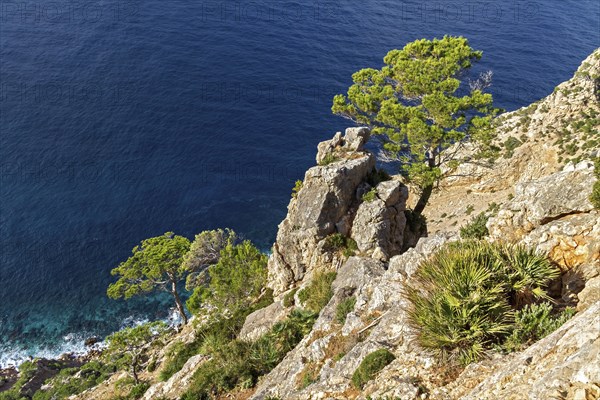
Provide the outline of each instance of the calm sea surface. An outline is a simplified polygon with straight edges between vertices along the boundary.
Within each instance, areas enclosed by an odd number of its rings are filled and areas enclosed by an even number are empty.
[[[307,2],[273,1],[238,2],[162,0],[130,1],[100,0],[81,1],[17,0],[0,3],[0,366],[30,355],[50,355],[81,347],[84,337],[103,335],[134,321],[167,317],[168,298],[144,299],[125,303],[106,299],[105,290],[111,279],[109,272],[140,240],[171,230],[190,237],[203,230],[229,226],[267,250],[274,239],[278,223],[284,218],[293,183],[314,163],[315,145],[345,127],[346,122],[330,114],[331,97],[346,90],[354,71],[367,66],[378,67],[387,51],[419,38],[464,34],[485,55],[475,71],[494,70],[493,93],[500,107],[516,109],[550,93],[556,85],[570,77],[580,63],[600,42],[600,3],[590,0],[540,1],[339,1]]]

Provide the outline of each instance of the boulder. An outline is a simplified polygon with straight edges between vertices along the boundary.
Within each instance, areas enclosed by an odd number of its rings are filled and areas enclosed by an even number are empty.
[[[362,195],[372,188],[367,182],[375,167],[375,156],[363,148],[370,135],[368,128],[348,128],[343,136],[338,132],[331,140],[319,143],[317,161],[322,162],[328,154],[334,155],[336,161],[311,168],[306,172],[302,187],[290,202],[286,218],[279,226],[277,237],[268,265],[269,275],[269,285],[277,296],[317,270],[326,268],[335,270],[343,264],[346,258],[340,251],[332,251],[327,244],[327,236],[337,234],[356,240],[361,255],[385,261],[402,250],[406,219],[404,213],[409,190],[398,181],[394,180],[379,183],[376,188],[378,193],[376,200],[372,202],[362,201]]]
[[[519,183],[516,187],[514,198],[500,209],[497,216],[488,221],[487,225],[491,239],[514,241],[521,239],[535,228],[566,216],[581,213],[591,212],[594,208],[589,199],[593,184],[596,180],[592,162],[583,161],[576,166],[567,166],[563,171],[532,181]]]
[[[461,398],[465,400],[491,400],[501,399],[544,400],[553,398],[576,399],[576,393],[582,393],[588,398],[598,398],[600,391],[598,384],[600,380],[600,312],[600,302],[596,302],[585,311],[577,315],[547,337],[539,341],[517,355],[495,365],[493,371],[474,388]]]
[[[241,340],[254,341],[267,332],[278,322],[284,319],[288,315],[290,310],[285,308],[279,300],[266,307],[261,309],[260,309],[247,316],[244,324],[238,336]]]
[[[193,380],[194,373],[199,366],[201,364],[209,358],[203,354],[198,354],[191,357],[187,360],[181,369],[173,375],[165,382],[158,382],[151,386],[144,394],[142,398],[144,400],[150,400],[159,398],[168,399],[178,399],[189,387]]]

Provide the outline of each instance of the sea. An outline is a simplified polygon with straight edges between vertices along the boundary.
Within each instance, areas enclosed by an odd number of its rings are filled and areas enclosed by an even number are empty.
[[[278,224],[285,216],[293,185],[315,161],[316,144],[348,126],[349,122],[330,113],[332,97],[347,90],[353,72],[366,67],[381,67],[386,52],[417,39],[463,34],[484,55],[471,74],[493,71],[492,93],[498,106],[512,111],[550,94],[556,85],[570,78],[583,59],[600,45],[600,2],[593,0],[531,1],[514,0],[464,1],[366,0],[315,1],[91,0],[1,0],[0,5],[0,367],[12,366],[30,357],[53,357],[62,353],[84,351],[84,339],[94,336],[101,338],[122,327],[149,320],[173,318],[169,296],[148,296],[122,302],[106,298],[106,288],[114,279],[109,273],[141,240],[170,231],[190,238],[204,230],[228,226],[267,252],[275,238]]]

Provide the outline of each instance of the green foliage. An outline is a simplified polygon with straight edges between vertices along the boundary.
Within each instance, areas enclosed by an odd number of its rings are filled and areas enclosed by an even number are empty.
[[[380,69],[367,68],[352,74],[353,84],[348,90],[347,95],[337,94],[333,100],[332,112],[352,120],[361,125],[368,125],[374,134],[384,135],[384,150],[399,156],[403,162],[401,171],[412,182],[422,188],[430,187],[442,177],[441,164],[455,158],[445,153],[446,149],[456,143],[470,141],[477,142],[484,147],[490,145],[493,133],[491,121],[498,111],[492,107],[492,95],[475,88],[462,95],[458,95],[461,84],[460,79],[473,63],[481,58],[482,53],[471,48],[464,37],[446,36],[442,39],[420,40],[409,43],[401,50],[391,50],[384,58],[384,67]]]
[[[220,251],[220,257],[218,262],[208,268],[209,280],[208,286],[203,286],[196,288],[187,303],[190,310],[197,313],[206,303],[222,312],[226,310],[233,312],[239,309],[246,308],[256,301],[265,287],[267,276],[267,256],[261,252],[249,241],[245,241],[238,245],[228,244]]]
[[[37,361],[27,361],[23,363],[19,366],[19,377],[12,387],[8,390],[0,393],[0,400],[25,400],[29,399],[30,393],[24,393],[23,386],[33,378],[38,368]]]
[[[367,175],[366,180],[366,181],[371,187],[375,187],[380,183],[386,181],[388,181],[392,179],[390,175],[383,169],[379,169],[375,168]]]
[[[460,235],[462,239],[482,239],[490,234],[486,226],[489,217],[486,213],[482,212],[470,222],[466,225],[460,228]]]
[[[496,215],[498,212],[500,208],[500,205],[494,202],[490,203],[489,202],[487,212],[491,213],[492,215]]]
[[[595,160],[594,166],[595,165],[594,173],[597,179],[597,180],[594,184],[592,189],[592,193],[590,196],[590,200],[593,205],[596,209],[600,209],[600,157],[597,157]]]
[[[163,235],[142,241],[141,245],[133,248],[131,257],[111,271],[111,275],[120,276],[118,281],[110,285],[107,291],[108,296],[112,298],[123,298],[128,299],[138,294],[150,292],[165,285],[164,281],[173,277],[177,282],[183,277],[186,271],[182,266],[182,261],[190,246],[189,240],[183,237],[174,235],[171,231]]]
[[[377,199],[377,190],[376,188],[372,188],[367,192],[362,195],[362,201],[367,202],[371,202]]]
[[[465,210],[466,215],[470,215],[474,210],[474,206],[470,204],[470,205],[467,206],[466,211]]]
[[[125,395],[119,395],[111,397],[110,400],[135,400],[141,398],[151,385],[147,382],[143,382],[137,383],[126,380],[116,383],[115,386],[127,387],[128,386],[130,387],[129,392]]]
[[[348,257],[354,255],[358,248],[357,243],[351,238],[345,236],[340,233],[335,233],[330,235],[325,238],[325,249],[329,251],[336,252],[341,252]]]
[[[95,360],[89,362],[78,368],[70,368],[62,369],[58,375],[47,381],[49,388],[45,390],[38,390],[33,396],[33,400],[52,400],[65,399],[69,397],[80,393],[101,383],[110,377],[116,370],[113,364]]]
[[[329,153],[319,162],[319,166],[326,166],[336,162],[340,160],[340,158],[331,153]]]
[[[298,388],[301,390],[306,388],[317,381],[319,376],[320,370],[317,364],[313,362],[308,362],[305,366],[303,370],[298,377],[296,381],[299,381]]]
[[[296,198],[300,190],[302,189],[303,185],[303,181],[301,180],[297,180],[293,189],[292,190],[292,197],[295,198]]]
[[[336,309],[336,321],[343,325],[346,320],[347,314],[353,311],[356,303],[356,297],[350,297],[341,301],[338,305]]]
[[[235,311],[228,319],[220,315],[198,329],[193,342],[185,344],[181,342],[175,344],[168,351],[167,358],[162,367],[159,376],[162,381],[166,381],[174,374],[180,370],[188,359],[193,356],[200,353],[209,353],[211,349],[219,347],[222,344],[230,342],[236,338],[244,323],[247,316],[253,312],[266,306],[265,302],[272,301],[272,297],[265,296],[263,301],[259,301],[248,308]]]
[[[126,328],[112,334],[107,338],[108,346],[106,354],[116,366],[130,370],[136,384],[139,383],[137,374],[141,361],[141,356],[143,351],[151,341],[163,334],[166,330],[166,325],[162,322],[153,322],[133,327]]]
[[[200,365],[194,374],[190,388],[182,397],[182,399],[208,399],[236,388],[251,388],[257,383],[259,377],[271,371],[283,358],[290,350],[294,348],[311,329],[317,315],[311,312],[299,310],[294,310],[286,320],[278,323],[266,334],[253,343],[234,340],[213,345],[208,351],[211,356],[210,360]]]
[[[335,233],[330,235],[325,238],[325,246],[328,250],[332,251],[336,251],[341,250],[345,247],[346,243],[346,237],[343,235],[339,233]]]
[[[227,229],[217,229],[202,232],[196,235],[190,246],[189,251],[184,255],[182,267],[189,273],[186,282],[186,289],[192,291],[194,288],[205,285],[208,277],[205,272],[208,267],[217,263],[220,257],[220,252],[228,245],[235,245],[239,240],[238,236],[233,230]]]
[[[518,351],[547,336],[561,326],[575,314],[575,310],[570,307],[557,314],[554,313],[553,306],[547,302],[539,304],[531,304],[527,305],[522,309],[515,312],[515,322],[513,330],[501,347],[506,351]]]
[[[309,285],[298,293],[298,297],[301,303],[309,310],[317,314],[325,307],[333,295],[333,290],[331,286],[336,276],[336,272],[317,272],[314,276]]]
[[[176,288],[178,282],[182,280],[188,272],[186,266],[182,264],[183,259],[190,247],[189,240],[181,236],[174,235],[171,231],[163,235],[142,241],[141,245],[133,248],[132,256],[111,271],[112,275],[119,276],[118,281],[109,285],[107,293],[110,298],[123,298],[128,299],[136,295],[150,292],[158,289],[167,290],[174,296],[178,311],[186,324],[187,319]]]
[[[295,302],[295,300],[294,298],[297,291],[297,287],[286,294],[283,298],[283,306],[287,308],[292,306]]]
[[[412,306],[409,312],[410,323],[416,328],[418,341],[422,347],[431,350],[443,360],[456,361],[467,364],[481,358],[485,351],[506,338],[514,328],[514,310],[537,299],[548,299],[545,287],[559,275],[559,270],[546,258],[522,246],[493,244],[482,241],[466,241],[449,244],[420,264],[410,284],[406,286],[405,294]]]
[[[366,383],[374,378],[376,374],[395,359],[394,355],[386,349],[380,349],[366,356],[353,374],[352,379],[352,383],[357,389],[361,389]]]

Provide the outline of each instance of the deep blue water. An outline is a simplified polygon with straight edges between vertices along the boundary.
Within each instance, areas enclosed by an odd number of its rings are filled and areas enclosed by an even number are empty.
[[[229,226],[267,249],[274,239],[278,223],[284,218],[292,184],[313,164],[316,144],[346,126],[346,122],[330,114],[331,97],[346,90],[353,72],[365,66],[379,67],[386,52],[415,39],[447,34],[468,36],[472,46],[485,52],[475,71],[494,70],[493,93],[499,105],[511,111],[546,95],[559,83],[571,77],[577,66],[600,42],[600,3],[593,0],[532,1],[411,1],[237,2],[162,0],[131,1],[97,0],[84,1],[0,1],[0,365],[27,354],[52,354],[80,344],[85,336],[103,335],[131,320],[165,317],[168,303],[161,299],[115,302],[104,297],[110,271],[140,240],[171,230],[189,237],[205,229]]]

